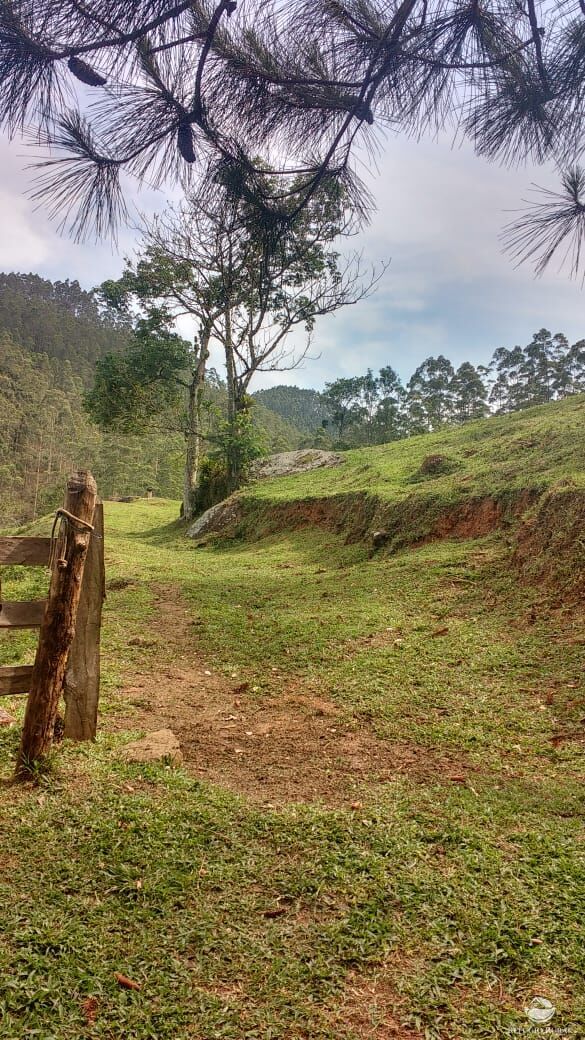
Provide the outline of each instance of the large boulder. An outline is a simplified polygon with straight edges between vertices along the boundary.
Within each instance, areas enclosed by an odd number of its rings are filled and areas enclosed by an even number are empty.
[[[344,462],[344,456],[338,453],[313,449],[306,449],[281,453],[257,460],[253,464],[250,476],[253,481],[293,475],[316,469],[336,466]],[[232,530],[242,518],[241,498],[239,492],[208,509],[191,524],[186,533],[187,537],[195,539],[210,534],[220,534]]]
[[[235,495],[213,506],[198,517],[186,532],[188,538],[196,538],[211,533],[220,533],[240,519],[240,500],[238,495]]]

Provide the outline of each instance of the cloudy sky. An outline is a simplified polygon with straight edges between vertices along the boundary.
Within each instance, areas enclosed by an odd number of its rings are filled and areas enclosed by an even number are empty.
[[[496,347],[527,343],[540,327],[565,332],[571,341],[585,337],[585,291],[553,268],[537,281],[528,267],[516,269],[502,252],[498,237],[502,227],[529,194],[531,183],[558,187],[554,172],[544,169],[505,170],[476,158],[468,147],[452,149],[448,140],[421,142],[389,137],[384,143],[377,169],[361,168],[361,174],[370,185],[378,206],[370,225],[349,247],[362,249],[369,262],[392,261],[374,297],[317,324],[311,354],[315,357],[293,372],[261,376],[256,386],[285,382],[320,387],[328,380],[391,364],[406,379],[425,357],[443,353],[456,364],[465,359],[486,363]],[[0,140],[0,270],[32,271],[48,278],[77,278],[86,289],[121,273],[123,256],[132,252],[136,237],[129,229],[123,230],[116,250],[106,243],[77,245],[62,235],[25,195],[30,176],[26,171],[27,148]],[[130,184],[129,197],[147,213],[164,208],[167,192],[140,193]]]

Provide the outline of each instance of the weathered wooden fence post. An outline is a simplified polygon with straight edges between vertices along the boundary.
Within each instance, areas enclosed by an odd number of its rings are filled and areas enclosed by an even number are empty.
[[[81,741],[96,739],[100,676],[100,634],[103,602],[105,597],[104,533],[103,504],[99,501],[95,507],[93,523],[94,528],[87,553],[75,628],[75,636],[70,650],[64,686],[65,710],[65,737]]]
[[[80,598],[85,560],[93,527],[93,520],[97,489],[93,476],[84,470],[73,474],[68,481],[64,509],[60,512],[62,527],[52,571],[50,584],[31,681],[15,775],[20,778],[28,776],[32,765],[44,757],[51,747],[59,700],[62,690],[69,651],[74,637],[77,610]]]

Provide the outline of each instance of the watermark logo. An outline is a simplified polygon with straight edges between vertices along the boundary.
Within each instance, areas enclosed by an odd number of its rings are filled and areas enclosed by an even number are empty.
[[[532,1001],[529,1007],[525,1009],[526,1014],[530,1022],[536,1025],[544,1025],[550,1022],[553,1018],[556,1012],[556,1008],[551,1001],[544,997],[536,996]]]

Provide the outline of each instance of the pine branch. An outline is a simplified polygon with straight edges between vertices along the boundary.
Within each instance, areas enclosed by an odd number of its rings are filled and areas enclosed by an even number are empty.
[[[517,262],[533,261],[537,275],[541,275],[556,255],[561,253],[561,265],[568,265],[572,277],[576,278],[581,274],[582,259],[585,252],[585,170],[576,166],[562,177],[563,191],[557,192],[535,186],[541,198],[531,203],[523,215],[506,227],[503,234],[505,248]]]
[[[31,198],[40,204],[47,204],[49,216],[59,219],[59,229],[67,229],[78,242],[92,233],[99,237],[117,225],[127,215],[119,181],[120,162],[99,151],[88,123],[74,111],[60,121],[46,141],[48,146],[67,153],[62,157],[42,160],[33,167],[42,172],[37,175]]]
[[[105,233],[108,219],[120,214],[118,169],[157,185],[168,179],[189,182],[212,162],[217,182],[228,186],[235,199],[246,199],[273,248],[325,184],[341,184],[358,222],[366,219],[372,205],[350,166],[357,141],[372,145],[372,127],[388,126],[411,135],[452,126],[471,139],[480,154],[515,165],[529,158],[574,164],[585,147],[585,1],[513,4],[492,0],[241,0],[61,0],[0,0],[0,122],[13,134],[30,121],[43,133],[53,124],[70,123],[71,91],[76,79],[95,93],[95,103],[82,95],[85,126],[102,145],[86,148],[82,160],[73,147],[74,170],[95,162],[97,175],[90,179],[98,201],[80,216],[81,226],[101,208],[100,229]],[[55,179],[45,178],[45,190],[54,193],[54,209],[87,196],[69,175],[64,191]],[[268,167],[276,176],[268,185],[262,175]],[[286,163],[272,164],[274,155],[286,155]]]

